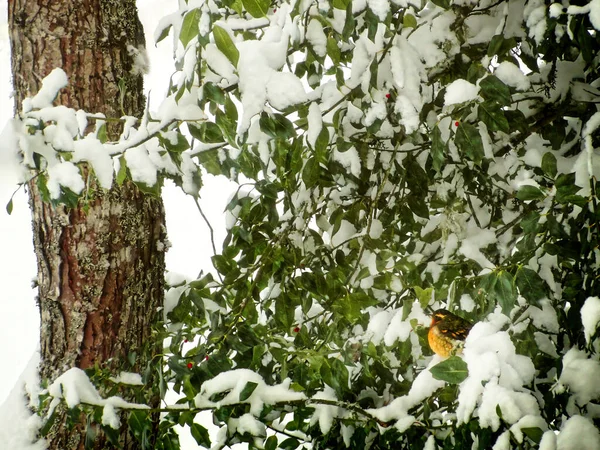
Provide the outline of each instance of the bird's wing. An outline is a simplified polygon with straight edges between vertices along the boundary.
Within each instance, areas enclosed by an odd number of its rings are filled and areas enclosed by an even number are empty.
[[[458,319],[452,323],[441,323],[437,325],[442,335],[446,336],[452,339],[459,340],[465,340],[468,335],[470,330],[472,326],[469,322],[463,319]]]

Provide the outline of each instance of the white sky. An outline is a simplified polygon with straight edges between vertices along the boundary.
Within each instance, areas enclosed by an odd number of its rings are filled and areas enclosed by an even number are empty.
[[[38,345],[39,324],[38,311],[35,300],[35,291],[31,289],[31,281],[36,275],[36,265],[32,242],[30,215],[26,196],[22,190],[15,196],[13,212],[10,216],[6,213],[5,207],[17,186],[5,158],[0,153],[0,287],[0,356],[3,369],[0,373],[0,404],[4,401]],[[208,231],[191,198],[182,194],[178,187],[167,186],[164,191],[169,239],[173,245],[167,255],[167,265],[170,270],[194,277],[202,269],[207,270],[210,266],[211,250]],[[138,0],[141,19],[145,27],[147,44],[151,65],[151,72],[145,83],[146,89],[151,91],[151,108],[155,109],[167,91],[169,77],[174,70],[171,57],[172,39],[167,37],[157,48],[152,41],[153,32],[161,17],[176,10],[178,0]],[[0,0],[0,132],[12,115],[10,60],[10,48],[7,25],[7,0]],[[206,176],[207,192],[214,193],[202,201],[202,205],[217,235],[217,243],[222,241],[225,231],[223,211],[229,190],[227,181]]]

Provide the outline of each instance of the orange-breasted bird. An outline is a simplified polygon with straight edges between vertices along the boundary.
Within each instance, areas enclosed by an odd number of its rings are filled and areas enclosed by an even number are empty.
[[[431,349],[437,354],[443,357],[447,357],[457,352],[460,352],[460,345],[467,337],[472,327],[470,322],[444,309],[438,309],[432,315],[432,320],[428,335],[428,341]]]

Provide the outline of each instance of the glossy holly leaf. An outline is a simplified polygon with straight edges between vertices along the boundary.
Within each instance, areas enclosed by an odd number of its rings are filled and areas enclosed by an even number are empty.
[[[224,141],[224,138],[220,129],[215,123],[209,122],[203,122],[198,125],[192,123],[188,123],[188,128],[192,136],[200,141],[204,143],[220,143]]]
[[[542,158],[541,168],[544,173],[550,178],[555,178],[557,173],[557,160],[553,153],[547,151]]]
[[[538,304],[539,300],[546,297],[547,293],[547,286],[539,274],[531,269],[524,267],[520,267],[516,273],[515,282],[520,294],[530,303],[534,304]]]
[[[450,8],[451,2],[450,0],[432,0],[432,3],[446,10],[447,10]]]
[[[481,137],[477,128],[469,123],[465,122],[460,124],[456,131],[455,138],[455,143],[462,151],[465,154],[474,162],[478,165],[480,165],[485,155]]]
[[[262,113],[259,122],[261,130],[271,137],[276,139],[280,139],[284,140],[289,139],[295,136],[294,125],[283,115],[278,113],[272,114]]]
[[[435,379],[445,381],[452,384],[458,384],[465,380],[468,376],[468,367],[465,361],[458,356],[452,356],[447,359],[432,367],[431,366],[430,372]]]
[[[501,307],[502,311],[505,315],[508,315],[516,303],[517,298],[517,294],[513,276],[509,273],[505,271],[500,271],[497,275],[497,280],[494,286],[494,295],[497,302]]]
[[[215,43],[218,49],[227,57],[234,67],[238,67],[237,66],[239,59],[239,52],[235,44],[226,30],[216,24],[213,28],[213,34],[215,39]]]
[[[310,157],[307,161],[302,171],[302,179],[307,188],[313,187],[318,181],[320,177],[320,173],[321,169],[319,164],[315,157]]]
[[[502,106],[508,106],[511,102],[511,96],[509,87],[492,74],[480,81],[480,94],[484,99],[495,102]]]
[[[523,201],[539,200],[545,197],[545,195],[538,187],[529,185],[525,185],[520,187],[520,188],[515,197]]]
[[[432,161],[432,166],[436,172],[440,172],[444,165],[447,152],[447,144],[443,141],[442,137],[441,132],[437,124],[432,131],[431,153]]]
[[[209,434],[207,429],[201,425],[195,422],[193,422],[190,427],[190,431],[193,438],[196,440],[197,444],[205,448],[211,448],[211,442]]]
[[[240,393],[239,398],[240,402],[246,401],[252,394],[258,385],[257,383],[249,381],[250,382],[247,382],[245,386]]]
[[[521,428],[521,431],[529,438],[537,444],[541,442],[544,432],[541,428],[537,427],[527,427],[525,428]]]
[[[209,173],[213,175],[221,175],[221,164],[219,158],[217,149],[213,149],[211,150],[203,151],[197,155],[200,163],[207,171]]]
[[[264,450],[276,450],[278,447],[278,440],[276,436],[269,436],[265,442],[264,445]]]
[[[500,107],[497,103],[486,101],[478,105],[478,118],[484,123],[485,123],[489,131],[501,131],[505,133],[509,133],[510,129],[508,121]]]
[[[260,18],[265,17],[269,9],[270,4],[270,0],[241,0],[244,7],[252,16],[256,18]]]

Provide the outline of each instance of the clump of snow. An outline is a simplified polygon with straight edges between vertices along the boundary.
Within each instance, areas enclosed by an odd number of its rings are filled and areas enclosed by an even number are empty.
[[[474,301],[470,295],[468,294],[463,294],[460,299],[460,305],[462,310],[468,312],[470,312],[474,310],[476,305]]]
[[[307,95],[301,82],[297,76],[289,72],[277,72],[273,71],[266,85],[266,97],[268,102],[275,108],[279,110],[283,110],[293,105],[303,103],[307,101]]]
[[[378,17],[380,21],[385,21],[386,18],[390,10],[390,4],[389,0],[367,0],[367,4],[370,10]]]
[[[329,432],[333,424],[334,419],[340,415],[340,408],[336,406],[314,402],[313,404],[315,411],[311,419],[311,426],[318,422],[322,433],[325,434]],[[318,400],[328,400],[333,401],[337,400],[334,390],[326,384],[324,390],[319,392],[313,396],[313,399]]]
[[[585,302],[580,312],[582,320],[586,342],[590,342],[591,338],[595,333],[600,323],[600,297],[588,297]]]
[[[463,79],[454,80],[450,85],[447,86],[444,98],[444,103],[446,106],[450,105],[463,103],[477,99],[479,91],[479,87]]]
[[[256,383],[256,387],[250,396],[242,402],[250,404],[250,413],[257,417],[260,415],[264,404],[273,404],[279,402],[301,400],[306,398],[304,394],[290,390],[291,379],[286,379],[280,384],[271,386],[266,384],[262,377],[258,374],[248,369],[237,369],[221,373],[203,384],[200,392],[194,399],[196,407],[201,408],[227,405],[240,403],[240,394],[249,382]],[[223,392],[227,392],[226,396],[218,402],[214,402],[210,400],[212,396]]]
[[[589,4],[589,17],[590,21],[595,29],[600,32],[600,0],[592,0]]]
[[[427,79],[424,65],[421,58],[422,55],[420,46],[416,48],[405,38],[401,36],[397,36],[393,45],[390,50],[389,63],[392,76],[397,95],[394,107],[394,111],[401,115],[401,123],[409,134],[418,129],[420,123],[419,114],[422,109],[425,99],[431,91],[427,84],[421,82]]]
[[[0,448],[4,449],[27,450],[44,450],[49,447],[44,439],[38,439],[38,432],[42,424],[42,419],[37,415],[32,413],[30,408],[37,406],[37,396],[39,392],[39,384],[38,367],[40,359],[39,351],[36,351],[32,357],[20,378],[5,401],[0,407]]]
[[[85,186],[78,167],[69,161],[64,161],[48,168],[48,174],[47,187],[52,199],[56,199],[60,197],[61,193],[61,186],[69,188],[72,191],[77,194],[81,193]]]
[[[144,385],[141,375],[137,373],[125,372],[121,372],[115,377],[111,377],[110,380],[116,383],[124,384],[129,385]]]
[[[401,432],[405,431],[415,422],[415,417],[409,414],[408,411],[422,402],[440,388],[444,386],[445,382],[434,378],[430,371],[431,367],[437,364],[441,361],[440,357],[436,355],[432,359],[428,366],[417,375],[413,382],[410,390],[408,394],[395,399],[387,405],[376,409],[369,409],[368,412],[381,421],[386,422],[396,421],[394,427]]]
[[[557,450],[596,450],[600,448],[600,432],[592,422],[588,419],[579,415],[575,415],[566,422],[558,435],[557,442]]]
[[[342,220],[339,228],[336,233],[332,236],[331,240],[332,246],[336,247],[340,245],[349,240],[356,235],[357,231],[353,224],[348,221],[344,219]]]
[[[324,32],[321,22],[316,19],[312,19],[309,23],[306,29],[306,38],[312,47],[314,51],[317,55],[321,57],[325,57],[327,53],[326,44],[327,46],[327,37]]]
[[[578,405],[583,406],[595,399],[600,398],[600,367],[600,362],[594,359],[588,357],[587,353],[576,348],[571,348],[564,356],[562,362],[563,368],[556,389],[557,392],[563,392],[568,388],[574,400]]]
[[[101,187],[105,189],[111,189],[113,178],[113,161],[104,148],[101,142],[93,135],[88,135],[82,140],[73,141],[74,151],[72,162],[86,161],[90,163]]]
[[[48,392],[53,398],[48,411],[48,416],[50,416],[61,400],[64,400],[69,408],[73,408],[82,403],[89,405],[104,406],[103,417],[103,423],[113,425],[117,428],[120,426],[120,421],[115,408],[140,409],[150,409],[147,405],[131,403],[117,396],[113,396],[106,399],[102,398],[83,370],[76,368],[72,368],[57,378],[48,388]]]
[[[522,91],[526,90],[530,88],[530,82],[529,80],[519,67],[512,63],[507,61],[504,61],[498,65],[494,72],[497,77],[507,85],[515,88]]]
[[[482,427],[490,427],[495,431],[500,427],[500,418],[497,413],[497,407],[501,410],[504,422],[514,424],[524,417],[530,415],[539,416],[539,407],[535,398],[524,386],[530,384],[535,374],[535,367],[530,359],[517,353],[508,333],[500,330],[506,321],[502,316],[494,314],[488,322],[479,322],[472,329],[466,340],[463,352],[464,359],[468,366],[469,376],[460,386],[458,398],[457,419],[459,424],[468,422],[476,410]]]
[[[64,88],[68,83],[68,78],[65,72],[60,68],[54,68],[42,81],[42,86],[38,93],[32,98],[23,100],[23,112],[26,113],[34,109],[39,109],[47,107],[51,107],[53,102],[57,96],[60,89]]]

